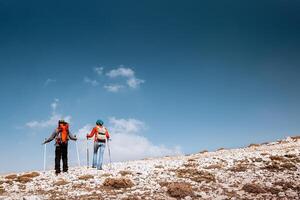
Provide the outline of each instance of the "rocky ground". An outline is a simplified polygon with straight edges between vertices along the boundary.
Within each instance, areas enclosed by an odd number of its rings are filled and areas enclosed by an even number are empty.
[[[205,151],[190,155],[174,157],[168,157],[116,163],[112,163],[111,170],[108,165],[101,171],[84,167],[70,168],[69,173],[55,176],[53,171],[12,174],[0,177],[0,199],[120,199],[124,200],[147,199],[159,199],[163,200],[172,199],[266,199],[300,199],[300,137],[291,137],[276,142],[261,144],[252,144],[245,148],[235,149],[220,149],[214,152]]]

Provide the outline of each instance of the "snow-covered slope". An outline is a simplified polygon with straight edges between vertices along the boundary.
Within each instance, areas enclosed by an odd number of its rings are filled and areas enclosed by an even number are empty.
[[[107,164],[102,171],[85,167],[71,168],[68,173],[55,176],[54,171],[13,174],[0,177],[0,199],[125,199],[216,199],[300,199],[300,137],[291,137],[284,140],[260,145],[250,145],[246,148],[226,150],[222,149],[212,152],[202,152],[186,156],[157,158],[115,163],[110,168]]]

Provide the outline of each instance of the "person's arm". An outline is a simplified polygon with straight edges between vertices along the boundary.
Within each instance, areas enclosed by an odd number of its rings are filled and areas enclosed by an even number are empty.
[[[43,144],[44,144],[51,142],[56,136],[58,131],[59,130],[55,129],[49,138],[45,140]]]
[[[110,139],[110,135],[107,129],[106,130],[106,138],[109,139]]]
[[[70,131],[68,135],[69,137],[69,139],[76,141],[77,139],[76,135],[73,135]]]
[[[89,133],[91,134],[87,134],[87,138],[89,138],[93,137],[96,132],[96,128],[93,128],[91,132]]]

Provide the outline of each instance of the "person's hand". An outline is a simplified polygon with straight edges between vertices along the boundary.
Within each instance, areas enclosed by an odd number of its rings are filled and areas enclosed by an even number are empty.
[[[88,134],[86,136],[87,139],[89,139]]]

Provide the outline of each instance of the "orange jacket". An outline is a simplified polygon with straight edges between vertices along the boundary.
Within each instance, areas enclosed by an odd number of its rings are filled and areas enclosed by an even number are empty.
[[[87,138],[91,138],[91,137],[95,136],[94,139],[94,141],[97,141],[97,136],[98,132],[97,127],[98,126],[94,127],[90,133],[90,134],[87,135]],[[105,135],[108,140],[110,138],[110,136],[108,131],[105,127],[106,131]]]

